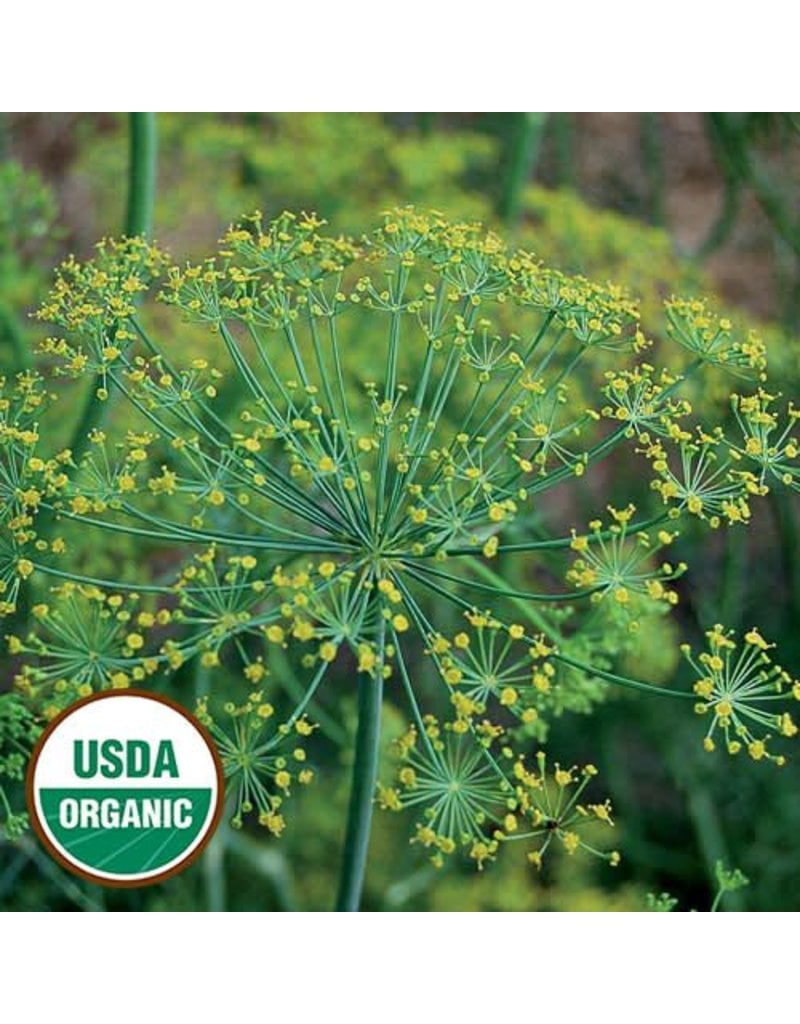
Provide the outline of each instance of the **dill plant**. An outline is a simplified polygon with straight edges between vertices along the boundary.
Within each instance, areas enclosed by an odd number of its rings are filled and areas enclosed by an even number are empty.
[[[710,529],[747,524],[751,502],[775,484],[797,488],[793,409],[781,428],[766,390],[764,347],[753,333],[739,334],[698,300],[670,300],[667,311],[672,339],[689,355],[682,373],[652,366],[637,306],[622,290],[551,270],[474,224],[450,223],[440,215],[403,207],[386,214],[382,227],[360,242],[328,233],[315,215],[247,216],[229,229],[217,253],[200,264],[178,264],[140,237],[100,243],[92,261],[64,263],[39,317],[58,328],[41,346],[47,378],[28,372],[5,382],[0,411],[0,583],[3,613],[13,613],[23,587],[33,594],[32,627],[9,634],[18,706],[40,721],[95,689],[141,685],[199,663],[204,682],[197,709],[222,750],[235,826],[252,814],[271,835],[281,836],[292,791],[314,781],[313,741],[326,688],[354,683],[358,720],[338,908],[355,910],[360,903],[374,803],[412,817],[412,841],[438,865],[460,853],[482,869],[509,846],[538,868],[554,847],[620,862],[602,832],[614,826],[611,802],[596,791],[595,766],[563,765],[545,753],[548,723],[565,709],[588,710],[608,685],[681,701],[710,720],[704,746],[782,764],[773,741],[797,733],[785,702],[800,697],[800,686],[771,661],[770,646],[753,627],[738,641],[719,625],[708,632],[709,651],[688,657],[691,685],[674,690],[626,675],[613,660],[636,647],[640,624],[673,609],[685,565],[669,553],[687,516]],[[61,378],[92,378],[96,401],[127,412],[89,430],[79,453],[48,444],[46,406],[58,407]],[[599,463],[624,450],[651,476],[652,509],[609,503],[581,526],[566,494],[598,503],[589,486]],[[72,538],[89,534],[101,545],[132,537],[141,548],[140,579],[93,578],[70,558]],[[740,437],[695,415],[684,386],[709,368],[728,372],[744,393],[733,398]],[[378,766],[382,702],[402,707],[410,724],[395,743],[396,765]],[[279,697],[279,669],[289,658],[302,683],[290,708]],[[209,333],[208,358],[185,350],[186,322]],[[524,559],[531,590],[511,586],[503,566]],[[214,686],[226,672],[238,676],[238,697]]]

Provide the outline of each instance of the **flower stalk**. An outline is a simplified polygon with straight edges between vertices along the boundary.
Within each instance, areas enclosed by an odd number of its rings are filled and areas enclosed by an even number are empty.
[[[359,910],[363,890],[370,837],[379,759],[381,711],[383,695],[383,658],[385,646],[385,621],[381,615],[378,638],[378,665],[374,676],[366,672],[360,673],[358,687],[358,720],[352,782],[338,895],[336,905],[337,911],[354,912]]]
[[[140,236],[149,237],[152,232],[153,211],[155,191],[157,140],[156,113],[130,113],[128,181],[128,193],[125,222],[125,236],[130,237]],[[107,396],[105,402],[100,396],[104,387],[104,380],[98,376],[93,382],[73,434],[71,449],[76,459],[80,457],[86,449],[89,434],[102,423],[107,407]]]

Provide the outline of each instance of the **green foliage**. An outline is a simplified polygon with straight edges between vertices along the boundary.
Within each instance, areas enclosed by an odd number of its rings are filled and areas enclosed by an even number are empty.
[[[36,264],[36,256],[46,253],[51,243],[56,211],[53,195],[36,170],[23,167],[14,161],[2,161],[0,165],[0,282],[5,290],[12,283],[18,288],[25,283],[26,275],[32,272]]]
[[[0,370],[18,370],[30,365],[30,353],[21,319],[21,311],[38,301],[45,279],[45,266],[52,258],[56,209],[52,194],[37,172],[12,161],[0,161]]]
[[[657,895],[652,893],[648,893],[646,899],[646,910],[653,912],[670,912],[674,910],[678,904],[678,900],[666,893],[661,893]]]
[[[717,885],[717,891],[709,911],[714,912],[718,910],[721,902],[726,893],[736,892],[750,884],[749,880],[739,868],[728,870],[722,861],[717,861],[715,865],[715,877]],[[679,901],[667,893],[654,894],[649,892],[646,897],[646,910],[653,912],[671,912],[677,908]]]
[[[184,251],[202,251],[208,237],[248,208],[315,210],[334,220],[341,230],[359,232],[368,228],[375,211],[410,202],[420,202],[453,216],[488,218],[492,206],[478,187],[492,171],[497,159],[497,144],[484,135],[467,130],[429,136],[412,126],[400,130],[380,114],[271,113],[222,118],[217,115],[159,115],[159,128],[161,160],[155,218],[163,236],[179,235]],[[99,136],[87,141],[78,172],[100,181],[101,223],[114,224],[118,218],[107,206],[115,197],[110,183],[124,173],[125,152],[117,136]]]
[[[24,798],[22,794],[22,783],[33,743],[40,731],[31,712],[15,694],[0,694],[0,807],[3,811],[2,820],[2,835],[11,840],[18,838],[27,828],[28,816],[24,809]]]

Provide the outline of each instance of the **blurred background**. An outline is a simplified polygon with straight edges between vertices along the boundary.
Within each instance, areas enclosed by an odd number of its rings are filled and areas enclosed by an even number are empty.
[[[153,235],[171,251],[195,257],[209,251],[229,221],[257,206],[271,216],[286,208],[318,211],[339,231],[363,233],[389,205],[417,203],[457,218],[481,219],[557,268],[624,285],[640,300],[651,335],[663,334],[662,300],[673,294],[709,294],[740,323],[757,327],[768,344],[772,382],[788,399],[800,396],[800,115],[788,113],[440,114],[246,114],[158,114],[158,160]],[[782,770],[702,754],[697,723],[679,707],[613,694],[595,706],[592,715],[568,714],[558,721],[558,755],[596,761],[615,804],[623,863],[617,871],[580,859],[557,859],[541,874],[508,861],[481,875],[455,864],[437,873],[408,848],[406,823],[377,814],[365,903],[369,910],[641,910],[649,892],[674,894],[682,909],[708,909],[717,859],[744,870],[752,884],[726,897],[727,910],[800,910],[800,768],[791,762]],[[42,332],[27,318],[48,287],[52,265],[71,252],[84,259],[97,239],[123,231],[129,154],[127,114],[0,114],[0,372],[8,374],[35,363],[34,347]],[[16,910],[67,909],[230,910],[313,909],[328,905],[335,881],[348,780],[346,771],[331,771],[300,797],[284,838],[270,843],[257,830],[223,831],[202,861],[165,885],[130,893],[107,892],[68,877],[41,853],[30,836],[0,843],[0,908]],[[796,675],[800,661],[800,523],[797,499],[778,493],[755,505],[752,527],[680,538],[692,572],[683,582],[675,625],[660,624],[636,653],[636,674],[668,683],[676,671],[676,637],[697,636],[717,620],[731,627],[756,625],[779,646],[781,662]],[[354,708],[345,695],[337,712],[345,730],[353,726]],[[1,672],[0,690],[8,688],[10,672]]]

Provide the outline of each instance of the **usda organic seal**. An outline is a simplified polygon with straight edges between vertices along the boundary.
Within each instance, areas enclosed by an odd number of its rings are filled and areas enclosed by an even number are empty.
[[[48,726],[35,748],[27,778],[28,807],[39,838],[54,858],[76,875],[110,886],[136,886],[159,881],[179,872],[197,857],[212,835],[222,811],[223,782],[220,760],[213,743],[201,725],[173,701],[141,690],[120,690],[94,695],[70,707]]]

